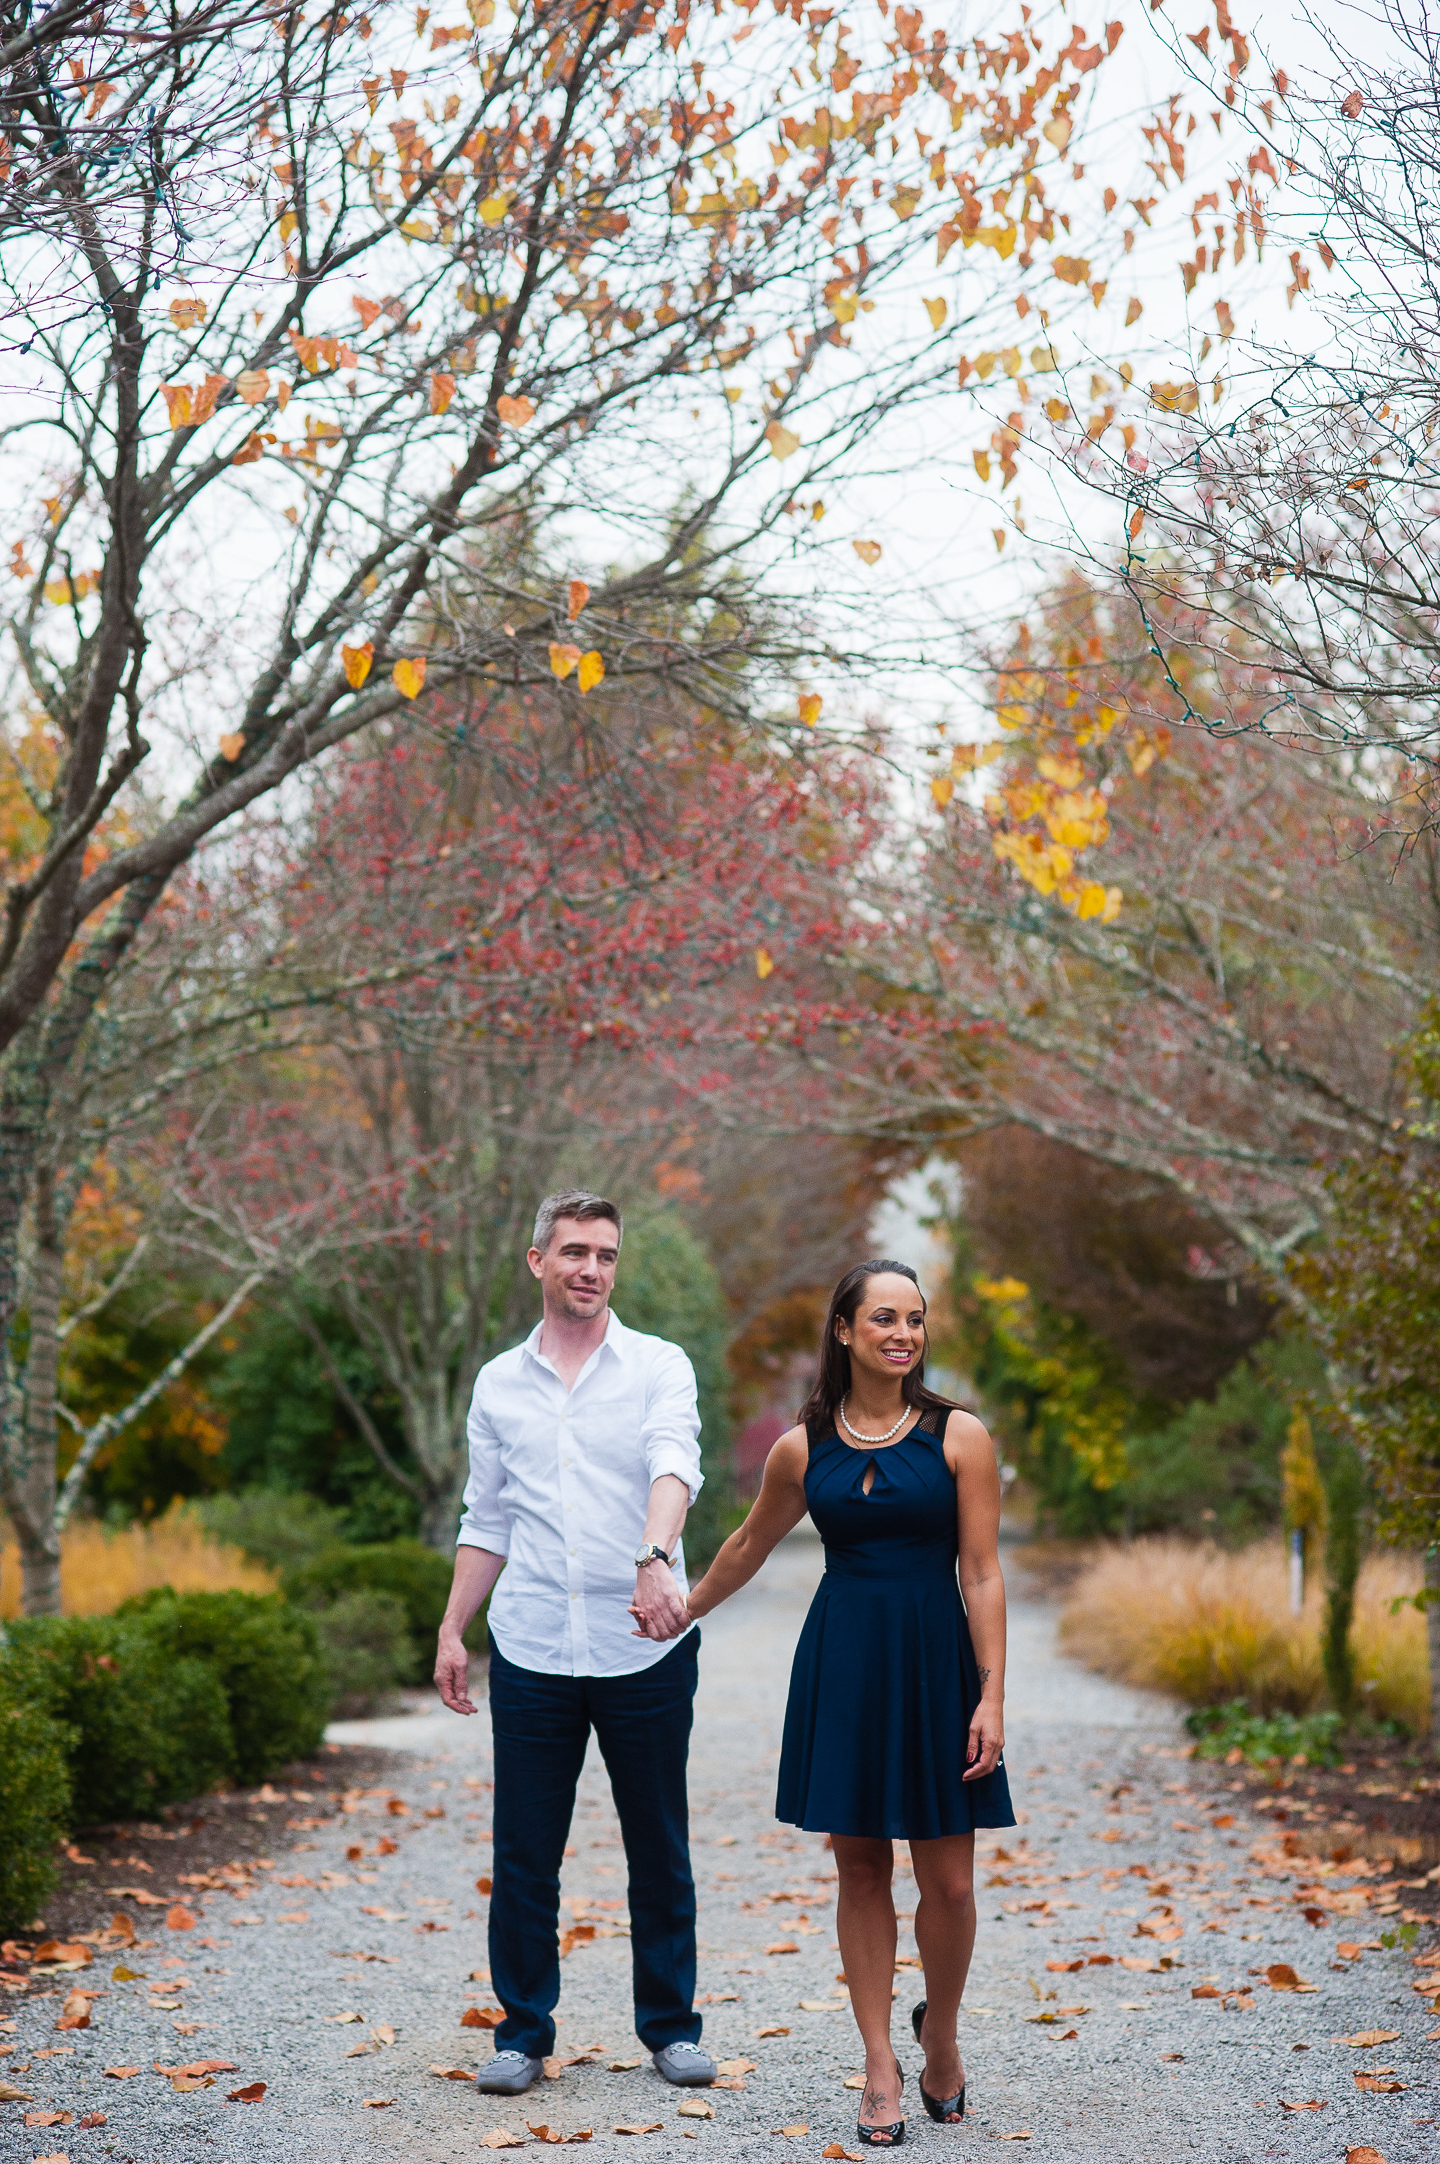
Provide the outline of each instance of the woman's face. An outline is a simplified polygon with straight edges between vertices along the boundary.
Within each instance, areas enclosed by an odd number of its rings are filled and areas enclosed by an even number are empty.
[[[924,1304],[915,1282],[898,1274],[886,1273],[868,1279],[852,1322],[838,1321],[837,1333],[850,1352],[853,1373],[875,1379],[899,1379],[913,1369],[923,1356],[925,1339]]]

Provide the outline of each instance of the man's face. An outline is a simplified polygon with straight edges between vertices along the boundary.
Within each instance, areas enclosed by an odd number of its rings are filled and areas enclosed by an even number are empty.
[[[619,1249],[619,1233],[614,1223],[606,1218],[582,1220],[562,1218],[557,1221],[548,1249],[530,1248],[527,1259],[532,1273],[541,1284],[547,1306],[576,1320],[590,1320],[608,1305],[615,1278]]]

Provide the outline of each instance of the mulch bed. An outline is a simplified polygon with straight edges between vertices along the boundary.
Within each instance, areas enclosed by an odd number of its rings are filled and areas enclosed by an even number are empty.
[[[1440,1766],[1425,1745],[1382,1738],[1352,1745],[1352,1755],[1339,1767],[1232,1764],[1195,1759],[1192,1763],[1197,1781],[1207,1775],[1233,1795],[1243,1795],[1250,1809],[1263,1811],[1297,1855],[1329,1856],[1340,1862],[1354,1856],[1389,1862],[1393,1873],[1395,1910],[1404,1920],[1440,1921],[1440,1801]]]
[[[155,1821],[80,1829],[61,1852],[61,1880],[32,1931],[18,1934],[11,1948],[103,1929],[118,1911],[126,1913],[139,1933],[165,1911],[116,1894],[112,1889],[153,1882],[158,1895],[172,1899],[178,1880],[288,1850],[339,1815],[339,1798],[348,1790],[400,1785],[414,1771],[414,1755],[355,1745],[325,1745],[316,1759],[284,1768],[259,1790],[211,1794],[195,1802],[167,1807]],[[18,1970],[13,1951],[3,1965],[10,1976]]]

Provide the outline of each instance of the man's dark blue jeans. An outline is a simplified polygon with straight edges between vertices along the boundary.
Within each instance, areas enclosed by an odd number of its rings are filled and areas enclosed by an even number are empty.
[[[694,1885],[689,1860],[686,1770],[697,1676],[699,1632],[692,1629],[666,1656],[640,1672],[605,1678],[546,1674],[519,1667],[491,1643],[489,1693],[494,1740],[494,1871],[488,1930],[492,1985],[507,2017],[495,2032],[495,2046],[542,2058],[553,2051],[560,1982],[557,1927],[561,1865],[590,1732],[594,1728],[608,1772],[626,1850],[637,2034],[652,2053],[675,2041],[699,2042],[703,2023],[692,2007],[696,1970]]]

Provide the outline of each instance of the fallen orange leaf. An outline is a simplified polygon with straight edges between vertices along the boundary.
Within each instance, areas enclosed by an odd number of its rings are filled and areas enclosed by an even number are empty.
[[[1383,2154],[1371,2146],[1348,2147],[1346,2153],[1346,2164],[1387,2164]]]
[[[789,2036],[790,2030],[788,2026],[771,2025],[756,2032],[758,2038],[763,2039],[776,2037]]]
[[[227,2102],[251,2103],[260,2101],[267,2092],[267,2084],[261,2080],[227,2093]]]
[[[460,2018],[460,2025],[475,2028],[492,2030],[499,2026],[505,2017],[502,2008],[482,2008],[471,2006],[466,2009]]]
[[[457,2067],[446,2067],[432,2063],[428,2069],[431,2074],[441,2078],[460,2081],[473,2081],[476,2077],[473,2072]]]
[[[1381,2078],[1388,2073],[1393,2073],[1393,2069],[1380,2069],[1370,2072],[1357,2071],[1353,2077],[1357,2089],[1363,2092],[1385,2094],[1400,2093],[1408,2089],[1409,2084],[1401,2080]]]
[[[800,1950],[795,1942],[774,1942],[765,1948],[766,1955],[784,1955],[797,1954]]]
[[[64,1965],[75,1967],[89,1965],[93,1957],[89,1948],[82,1943],[51,1940],[44,1942],[36,1948],[31,1959],[35,1965]]]
[[[625,2135],[641,2135],[663,2130],[663,2121],[645,2124],[635,2123],[625,2123],[617,2124],[614,2128],[615,2133]]]
[[[1399,2039],[1401,2032],[1372,2029],[1367,2029],[1338,2039],[1339,2042],[1358,2048],[1370,2048]]]
[[[390,2107],[396,2102],[396,2098],[375,2098],[367,2098],[360,2100],[365,2108],[381,2109]]]
[[[1312,2100],[1291,2103],[1281,2100],[1280,2107],[1283,2111],[1298,2112],[1317,2112],[1327,2107],[1327,2100]]]
[[[131,2078],[140,2074],[141,2070],[138,2066],[117,2065],[108,2067],[103,2070],[107,2077],[119,2080]]]

